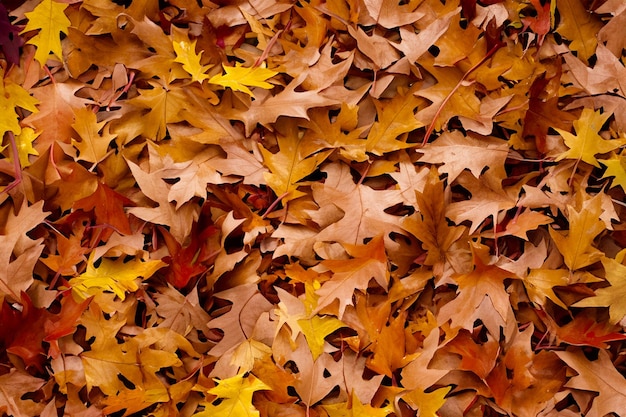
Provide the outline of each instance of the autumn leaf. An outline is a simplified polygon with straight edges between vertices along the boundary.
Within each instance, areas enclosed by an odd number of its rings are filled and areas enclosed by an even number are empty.
[[[445,402],[445,397],[453,387],[443,387],[431,392],[426,393],[418,389],[409,392],[402,395],[400,398],[405,402],[413,409],[418,411],[420,416],[425,416],[434,417],[438,415],[437,411],[440,409]]]
[[[38,4],[32,12],[25,13],[28,22],[21,34],[35,30],[40,30],[38,34],[26,42],[34,45],[38,48],[35,54],[35,58],[42,66],[46,65],[50,51],[58,58],[62,61],[63,57],[61,44],[60,33],[67,34],[71,23],[64,13],[67,5],[56,2],[52,0],[44,0]]]
[[[238,65],[234,67],[228,66],[223,66],[225,73],[224,75],[215,75],[209,79],[209,83],[218,85],[230,88],[234,91],[241,91],[253,97],[255,96],[248,87],[257,87],[265,89],[270,89],[274,86],[266,81],[278,73],[260,66],[248,68]]]
[[[316,293],[319,297],[315,311],[319,311],[336,300],[339,300],[338,317],[342,318],[346,305],[353,304],[351,300],[354,289],[361,289],[365,291],[372,277],[383,289],[387,290],[389,275],[386,268],[385,248],[382,236],[376,236],[368,243],[364,245],[356,245],[344,244],[345,251],[353,257],[348,260],[326,260],[322,262],[322,266],[332,271],[334,276],[329,280],[323,283]]]
[[[606,140],[599,136],[598,132],[609,116],[606,114],[602,115],[599,111],[593,111],[589,109],[584,109],[579,119],[573,122],[576,131],[576,135],[560,129],[555,129],[564,139],[566,144],[570,149],[557,157],[556,162],[566,158],[572,159],[581,160],[599,168],[600,166],[594,155],[607,153],[617,148],[626,144],[626,139],[616,140]]]
[[[0,131],[3,136],[5,132],[12,132],[19,135],[21,132],[21,127],[18,121],[19,117],[16,112],[17,106],[32,112],[38,112],[36,105],[40,102],[33,97],[24,89],[19,85],[4,79],[4,71],[0,71],[0,78],[3,78],[0,82],[0,108],[2,111],[2,115],[0,118]]]
[[[196,52],[196,40],[192,41],[182,34],[177,31],[173,32],[174,35],[173,46],[176,56],[175,62],[181,63],[183,65],[183,69],[189,73],[192,77],[192,81],[196,81],[201,83],[206,79],[212,78],[205,73],[210,69],[211,66],[201,64],[202,52],[198,54]]]
[[[22,417],[58,415],[195,415],[332,417],[362,415],[496,415],[529,416],[626,414],[622,406],[625,309],[622,302],[625,246],[626,69],[623,56],[626,7],[621,0],[588,2],[527,0],[487,1],[388,0],[289,2],[264,0],[204,1],[13,0],[0,5],[0,374],[0,413]]]
[[[252,375],[239,374],[227,379],[220,380],[216,380],[217,386],[208,390],[207,392],[216,396],[221,400],[217,406],[210,403],[205,403],[205,410],[201,412],[194,414],[194,417],[205,417],[218,415],[259,417],[259,413],[252,403],[252,397],[254,392],[262,390],[269,390],[270,387]]]
[[[277,137],[279,148],[278,153],[272,153],[264,148],[260,148],[264,164],[270,171],[263,174],[267,183],[274,191],[277,197],[281,198],[285,203],[305,194],[297,189],[301,180],[314,172],[330,153],[330,151],[324,151],[320,152],[307,146],[307,142],[301,137],[297,124],[292,122],[282,125]]]
[[[150,277],[159,269],[166,265],[158,260],[153,260],[144,262],[136,258],[132,261],[126,263],[122,257],[114,261],[106,258],[102,259],[97,266],[94,263],[93,255],[89,260],[86,271],[82,274],[69,280],[69,284],[75,297],[82,300],[99,293],[103,291],[111,291],[121,299],[125,299],[127,291],[131,292],[136,291],[139,287],[136,281],[140,278],[146,279]]]
[[[599,17],[587,11],[583,4],[569,0],[564,0],[556,6],[561,16],[560,24],[556,27],[556,32],[572,42],[570,46],[571,49],[578,52],[581,59],[586,62],[595,51],[597,43],[597,33],[601,27],[601,23]]]
[[[348,403],[342,403],[327,405],[323,406],[324,410],[328,413],[329,417],[354,417],[368,415],[366,416],[379,417],[385,417],[394,411],[390,404],[382,408],[375,408],[368,404],[362,404],[358,397],[353,393],[351,398],[350,407]],[[424,416],[429,414],[420,414]]]
[[[414,146],[397,139],[404,135],[424,125],[415,118],[415,110],[422,101],[409,92],[405,95],[401,94],[396,95],[389,103],[373,102],[377,108],[377,120],[373,125],[367,137],[365,146],[367,151],[379,155],[407,147]]]
[[[624,288],[623,275],[626,271],[626,267],[620,262],[624,256],[624,251],[621,251],[615,259],[603,257],[601,261],[605,271],[606,279],[611,286],[597,289],[594,296],[586,298],[574,304],[574,306],[581,307],[608,307],[609,311],[610,323],[615,324],[620,323],[626,315],[626,307],[621,300],[622,295],[626,289]]]
[[[592,264],[598,261],[602,258],[602,252],[596,249],[592,244],[597,235],[601,233],[605,228],[604,222],[599,219],[602,211],[601,200],[597,197],[590,200],[579,210],[569,205],[568,209],[570,218],[570,227],[566,236],[552,228],[550,230],[550,235],[561,253],[563,253],[565,264],[573,271]]]
[[[97,123],[96,113],[85,107],[74,110],[75,118],[75,122],[72,126],[81,140],[79,141],[72,139],[72,144],[79,152],[77,159],[93,163],[99,162],[106,156],[110,142],[115,139],[115,135],[110,134],[107,127],[106,132],[101,132],[106,122]]]
[[[574,389],[596,392],[598,395],[594,398],[590,408],[586,414],[590,416],[603,416],[610,412],[626,413],[626,402],[624,402],[624,388],[626,388],[626,381],[622,375],[613,368],[611,360],[608,353],[602,349],[598,353],[598,358],[594,361],[588,360],[580,349],[571,349],[567,351],[555,352],[559,357],[573,369],[578,373],[565,386]]]
[[[39,155],[39,152],[33,147],[33,143],[37,137],[41,132],[36,132],[31,128],[26,127],[15,137],[15,141],[17,145],[20,166],[27,167],[31,164],[30,159],[30,155],[37,156]]]

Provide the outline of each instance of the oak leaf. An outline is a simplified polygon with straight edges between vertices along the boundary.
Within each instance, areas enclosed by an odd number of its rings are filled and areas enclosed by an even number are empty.
[[[480,177],[484,169],[488,167],[492,172],[501,173],[504,168],[504,163],[508,154],[508,145],[503,141],[494,138],[465,136],[457,131],[444,133],[433,142],[416,151],[422,154],[420,161],[432,163],[443,163],[438,171],[448,174],[448,181],[453,182],[463,170],[468,169],[476,178]]]
[[[366,146],[366,151],[377,155],[381,155],[404,148],[410,147],[415,145],[403,141],[402,138],[406,134],[425,125],[415,118],[415,110],[422,101],[409,92],[406,94],[397,94],[389,102],[374,101],[377,111],[377,120],[373,125],[367,137]]]
[[[288,84],[284,90],[274,95],[270,94],[267,90],[261,90],[255,100],[250,104],[249,108],[241,111],[224,112],[231,113],[234,119],[240,120],[244,123],[246,133],[250,134],[257,123],[265,126],[275,122],[281,116],[308,119],[307,110],[314,107],[323,107],[338,104],[342,101],[332,98],[327,98],[321,94],[319,89],[303,91],[295,91],[305,79],[302,75]]]
[[[444,323],[450,320],[453,328],[458,327],[472,331],[475,316],[481,305],[485,305],[490,309],[495,310],[492,324],[484,323],[493,336],[499,334],[499,329],[493,325],[505,326],[512,314],[509,296],[505,288],[504,280],[508,278],[516,278],[513,273],[502,269],[492,263],[488,254],[487,248],[482,245],[471,242],[474,265],[474,270],[464,274],[453,275],[453,279],[458,283],[457,297],[443,306],[439,312],[438,323]]]

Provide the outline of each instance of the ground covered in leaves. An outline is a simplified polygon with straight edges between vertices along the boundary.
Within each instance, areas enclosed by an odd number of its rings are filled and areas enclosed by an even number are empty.
[[[584,416],[626,415],[625,341],[626,291],[625,228],[626,146],[626,4],[621,0],[477,0],[194,1],[27,0],[0,4],[0,185],[0,415],[25,416],[173,415],[195,416]]]

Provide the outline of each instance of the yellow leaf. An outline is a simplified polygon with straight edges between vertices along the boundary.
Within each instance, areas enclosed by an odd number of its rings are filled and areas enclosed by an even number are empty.
[[[565,263],[571,271],[579,269],[592,264],[600,260],[602,256],[602,252],[592,246],[593,241],[597,235],[606,229],[604,222],[600,218],[602,211],[602,201],[599,194],[598,197],[592,199],[587,202],[580,211],[576,211],[574,207],[568,205],[568,209],[570,228],[567,237],[553,229],[549,230],[551,236],[564,258]]]
[[[205,72],[212,67],[209,65],[203,66],[200,61],[202,56],[202,50],[198,55],[196,52],[196,40],[191,41],[184,35],[179,33],[179,31],[173,31],[174,39],[172,42],[176,57],[174,61],[182,64],[184,70],[188,72],[192,76],[192,80],[201,83],[206,79],[210,78]]]
[[[599,168],[601,167],[594,155],[610,152],[626,143],[626,139],[606,140],[601,137],[598,133],[603,125],[611,114],[609,113],[600,114],[600,112],[585,108],[582,113],[579,119],[573,122],[576,131],[576,135],[566,131],[556,128],[555,129],[564,139],[565,143],[570,149],[557,157],[556,162],[566,158],[581,160]]]
[[[582,59],[585,63],[595,52],[597,44],[597,34],[603,25],[599,17],[587,11],[583,3],[576,0],[559,0],[556,4],[560,17],[560,22],[556,30],[560,35],[571,41],[569,48],[577,53],[578,57]]]
[[[35,58],[43,67],[46,63],[50,52],[62,61],[63,60],[60,33],[68,34],[68,29],[71,23],[69,19],[65,16],[64,11],[67,7],[67,4],[58,3],[51,0],[43,0],[33,11],[24,14],[29,20],[21,34],[34,30],[39,30],[41,31],[26,43],[36,45],[37,49],[35,54]]]
[[[218,396],[222,401],[217,405],[206,402],[204,411],[194,414],[194,417],[214,417],[218,416],[241,417],[259,417],[259,412],[252,403],[252,396],[255,391],[264,390],[271,390],[271,388],[253,375],[246,376],[242,373],[233,377],[221,380],[216,379],[217,386],[208,390],[208,393]]]
[[[25,167],[30,166],[29,155],[39,155],[39,153],[33,146],[34,140],[38,137],[41,132],[36,132],[31,128],[27,127],[27,128],[22,129],[21,133],[15,137],[18,150],[19,159],[21,167]]]
[[[9,131],[20,135],[21,129],[19,122],[19,117],[15,109],[19,107],[32,112],[38,112],[36,105],[40,103],[36,98],[32,97],[26,90],[19,85],[11,83],[10,81],[4,79],[4,71],[0,70],[0,138],[5,132]]]
[[[267,69],[268,68],[256,67],[247,68],[240,66],[233,67],[225,66],[224,65],[225,75],[216,75],[208,79],[210,83],[230,88],[234,91],[241,91],[253,97],[255,95],[246,87],[259,87],[265,89],[270,89],[274,86],[266,81],[266,80],[278,74],[277,72]]]
[[[596,289],[593,297],[586,298],[574,304],[573,307],[609,307],[609,320],[611,324],[616,324],[622,321],[626,315],[626,304],[623,297],[626,293],[626,266],[619,262],[625,255],[626,251],[622,250],[616,257],[616,259],[604,258],[601,260],[605,271],[607,281],[611,284],[609,287]]]
[[[260,150],[265,164],[271,172],[263,174],[265,179],[277,196],[284,196],[283,203],[305,194],[298,189],[301,180],[312,173],[326,158],[333,151],[331,150],[315,153],[317,149],[308,147],[309,143],[301,135],[295,119],[289,119],[277,132],[279,151],[275,154],[261,147]]]
[[[410,147],[415,145],[400,140],[402,135],[424,126],[424,124],[417,120],[414,112],[418,105],[422,103],[421,99],[410,93],[404,95],[398,94],[388,102],[383,102],[375,101],[378,117],[367,137],[366,150],[376,155],[380,155],[400,149]]]
[[[451,389],[453,387],[443,387],[431,392],[427,393],[419,389],[415,390],[403,395],[402,398],[411,408],[419,410],[419,417],[437,417],[437,411],[442,407],[445,402],[445,397]]]
[[[338,329],[347,326],[340,320],[331,316],[325,316],[321,317],[316,315],[309,319],[300,319],[297,322],[302,332],[305,336],[313,357],[314,361],[324,352],[324,341],[326,336]]]
[[[614,179],[611,184],[611,187],[620,186],[626,192],[626,154],[622,153],[624,154],[616,155],[614,154],[608,159],[598,161],[607,167],[603,175],[603,178],[614,177]]]
[[[94,266],[93,251],[85,272],[69,281],[70,286],[75,297],[82,300],[99,293],[103,291],[110,291],[116,294],[120,299],[124,300],[126,291],[135,291],[138,289],[137,278],[142,277],[145,279],[150,277],[160,268],[167,265],[159,260],[155,260],[144,262],[138,259],[125,263],[123,257],[113,261],[104,257],[98,267]]]
[[[360,417],[364,416],[373,417],[385,417],[394,411],[393,405],[389,404],[382,408],[375,408],[368,404],[362,404],[354,392],[353,391],[351,398],[351,405],[347,403],[341,403],[326,405],[321,405],[330,417]]]
[[[116,135],[108,134],[108,126],[104,132],[100,133],[106,122],[98,122],[94,112],[85,107],[74,110],[75,122],[71,125],[81,138],[80,142],[72,138],[72,145],[81,152],[78,159],[92,163],[96,163],[100,161],[106,156],[110,142],[115,138]]]

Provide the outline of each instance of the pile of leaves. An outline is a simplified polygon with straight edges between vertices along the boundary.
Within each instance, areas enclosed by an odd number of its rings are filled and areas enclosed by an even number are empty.
[[[0,415],[25,416],[173,415],[194,416],[584,416],[626,415],[626,298],[626,56],[626,4],[621,0],[594,1],[572,0],[279,0],[133,0],[27,0],[0,4],[0,185]]]

